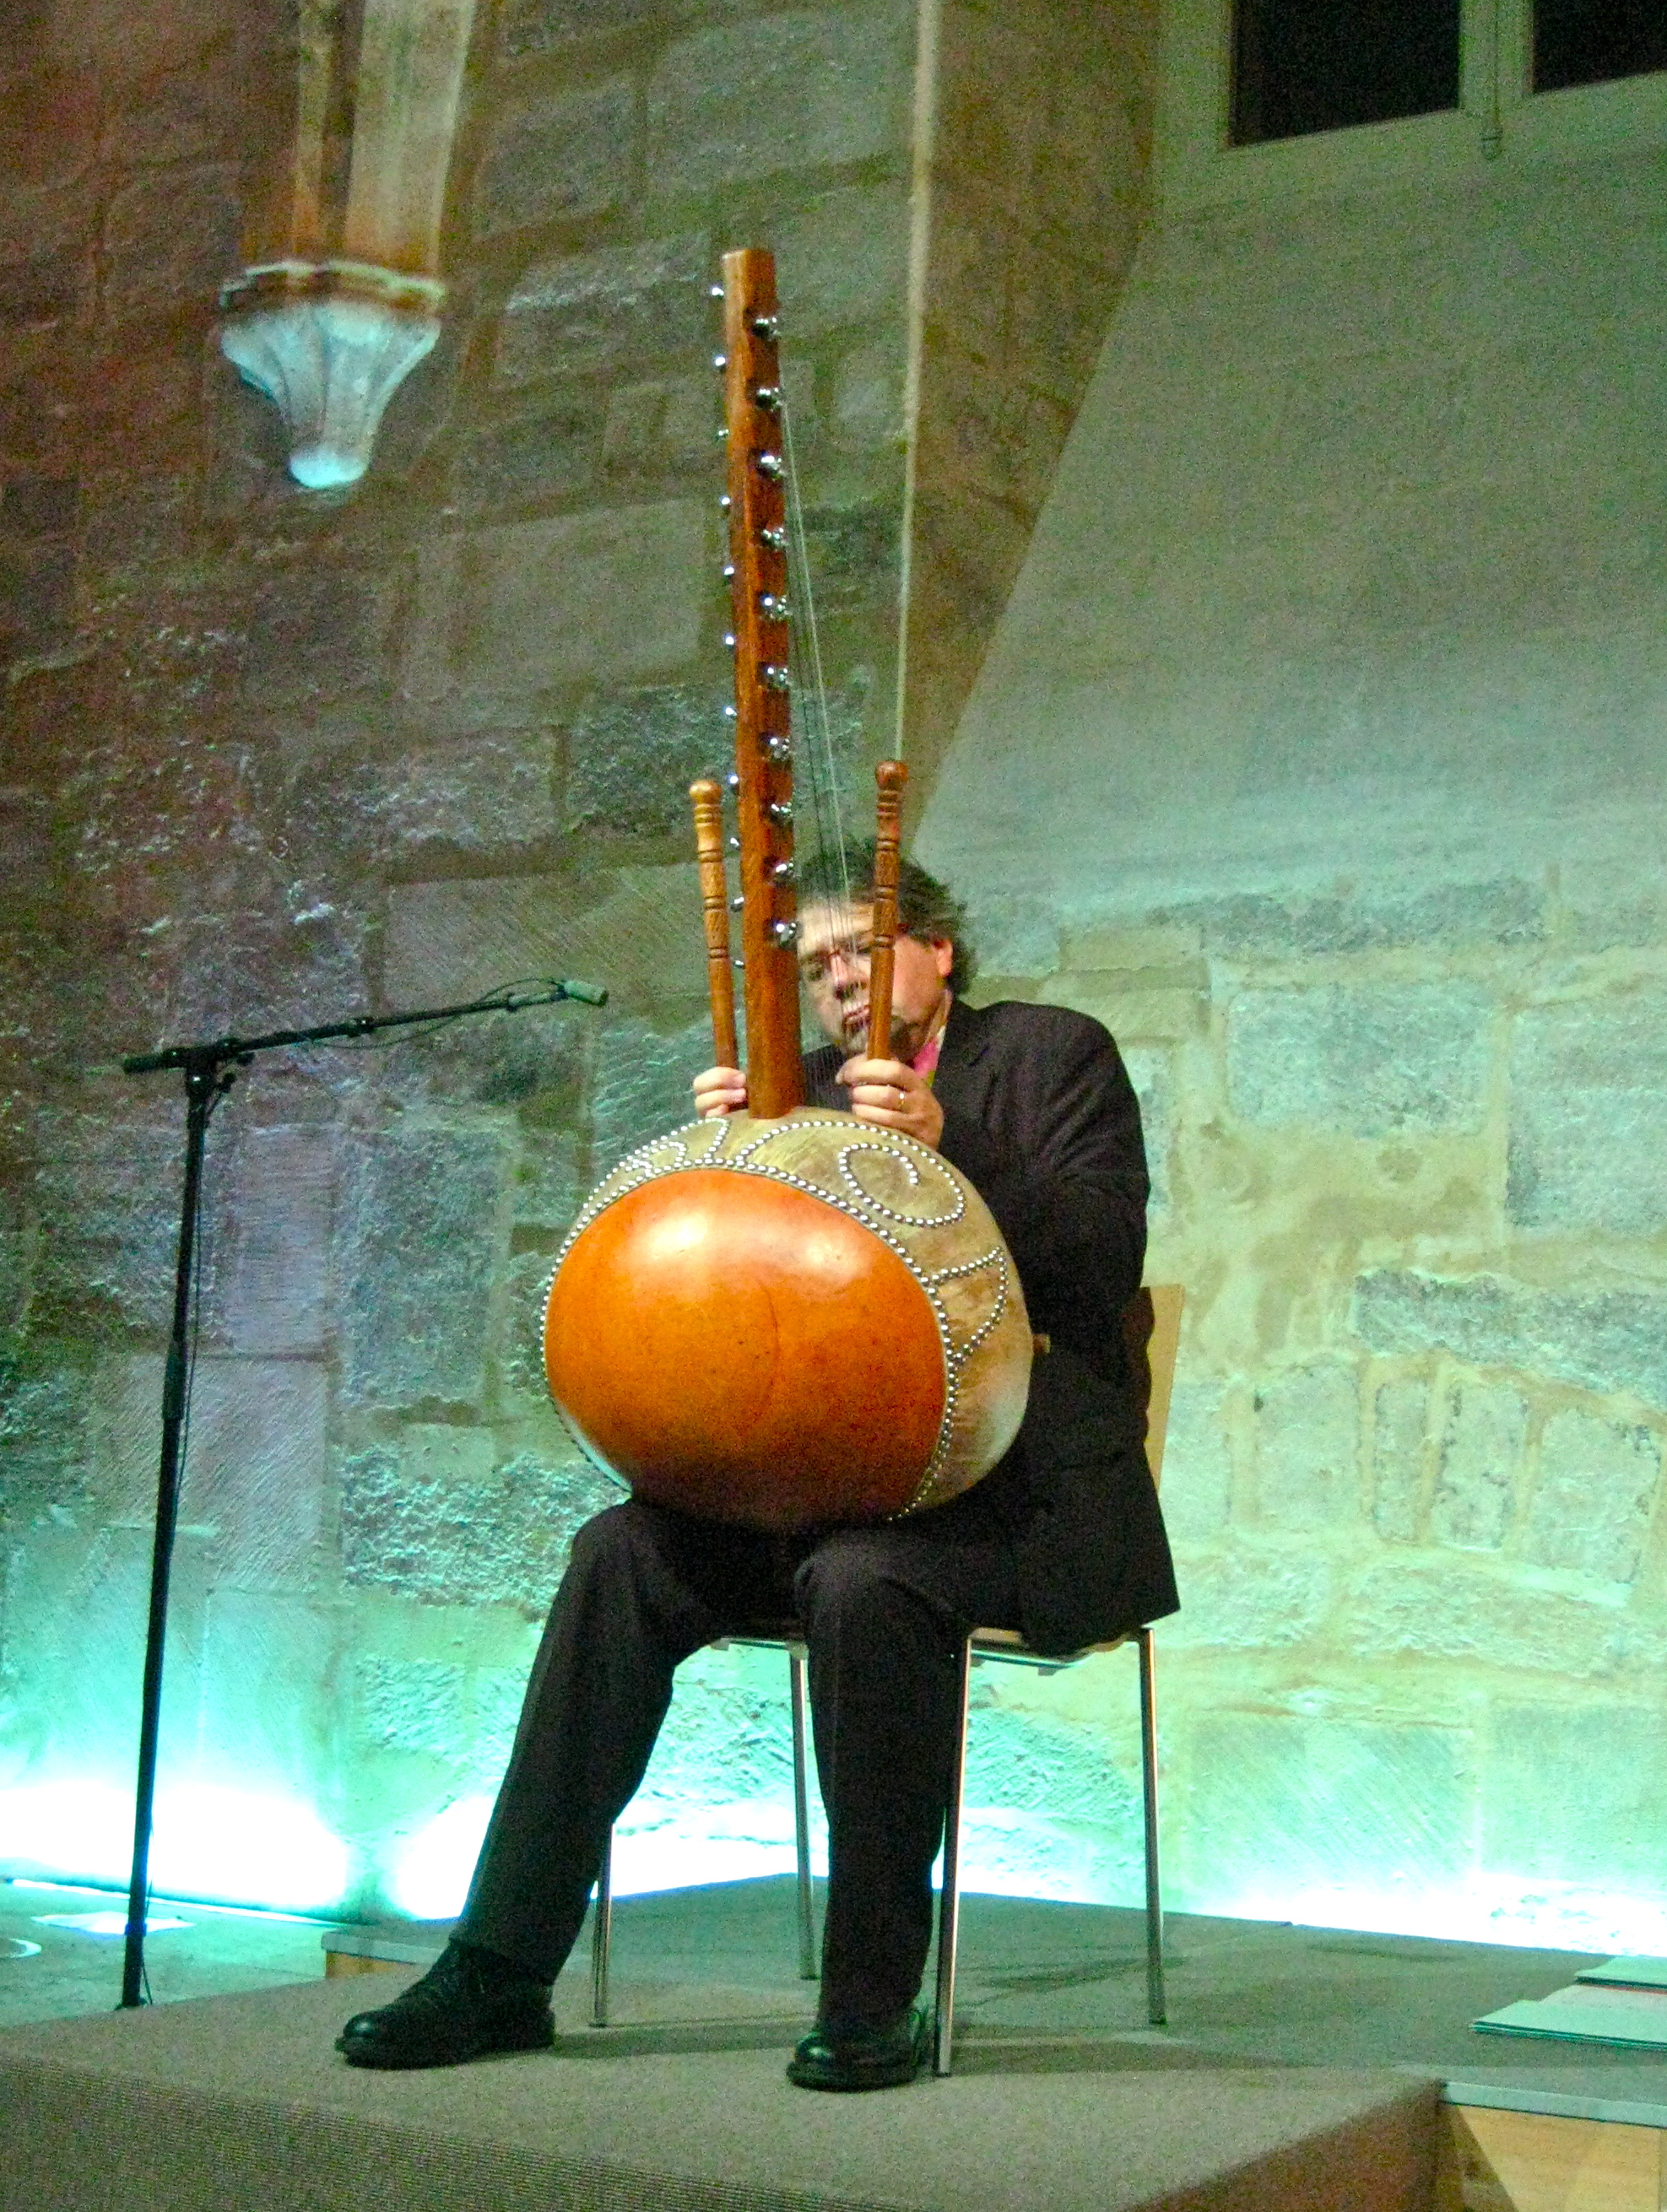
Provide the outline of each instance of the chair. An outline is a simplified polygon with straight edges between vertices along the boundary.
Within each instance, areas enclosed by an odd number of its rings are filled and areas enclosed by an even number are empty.
[[[1158,1808],[1155,1687],[1151,1628],[1143,1626],[1126,1635],[1060,1658],[1032,1651],[1018,1631],[976,1627],[967,1640],[962,1657],[958,1726],[943,1848],[936,1967],[934,2069],[940,2077],[952,2072],[959,1905],[959,1864],[971,1668],[976,1663],[1017,1664],[1050,1673],[1133,1642],[1137,1648],[1141,1720],[1148,2019],[1155,2026],[1166,2020]],[[1160,1479],[1184,1294],[1180,1285],[1153,1285],[1138,1291],[1122,1315],[1123,1334],[1138,1386],[1143,1387],[1147,1420],[1146,1450],[1154,1482]],[[816,1978],[808,1819],[806,1654],[794,1624],[772,1622],[722,1639],[721,1643],[785,1649],[788,1656],[793,1742],[800,1973],[803,1978]],[[610,1844],[597,1880],[592,1931],[593,2026],[608,2025],[611,1910]]]

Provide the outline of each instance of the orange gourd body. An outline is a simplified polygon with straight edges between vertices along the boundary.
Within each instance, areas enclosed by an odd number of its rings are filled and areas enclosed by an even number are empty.
[[[991,1216],[967,1181],[928,1146],[827,1109],[801,1109],[775,1121],[738,1115],[687,1127],[633,1153],[591,1194],[564,1244],[545,1308],[545,1354],[551,1395],[586,1449],[640,1494],[701,1518],[778,1530],[882,1519],[945,1502],[989,1471],[1016,1435],[1028,1391],[1031,1336],[1016,1269]]]

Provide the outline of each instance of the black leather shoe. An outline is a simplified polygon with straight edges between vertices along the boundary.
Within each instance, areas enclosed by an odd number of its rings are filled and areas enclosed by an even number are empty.
[[[517,1975],[511,1966],[453,1940],[429,1971],[385,2008],[360,2014],[348,2021],[335,2045],[351,2065],[389,2069],[454,2065],[489,2052],[548,2049],[555,2039],[548,1984]]]
[[[932,2023],[924,2009],[916,2007],[877,2027],[835,2030],[819,2024],[799,2043],[786,2070],[789,2081],[806,2088],[835,2091],[862,2091],[903,2085],[915,2079],[931,2052]]]

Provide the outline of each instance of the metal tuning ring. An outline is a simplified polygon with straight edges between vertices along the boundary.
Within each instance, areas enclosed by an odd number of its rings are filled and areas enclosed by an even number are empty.
[[[767,592],[760,595],[759,611],[764,619],[786,623],[791,620],[791,611],[788,601],[784,598]]]
[[[770,819],[783,825],[790,823],[793,819],[793,807],[790,802],[772,801],[766,803],[765,812]]]
[[[783,460],[780,454],[769,452],[762,452],[756,456],[756,465],[760,473],[771,482],[780,482],[783,477],[785,471]]]
[[[788,669],[782,664],[765,664],[760,671],[762,684],[768,690],[785,693],[792,690]]]
[[[767,343],[774,345],[779,341],[780,327],[780,316],[772,313],[754,315],[750,319],[750,326],[753,335]]]
[[[770,933],[772,942],[778,949],[788,949],[798,942],[799,925],[794,921],[776,921],[771,924]]]
[[[755,404],[763,410],[773,415],[779,414],[782,401],[781,387],[774,386],[759,386],[754,391],[752,397]]]
[[[792,756],[791,742],[788,736],[778,733],[773,733],[764,738],[764,747],[767,758],[774,764],[783,765],[790,762]]]
[[[760,528],[759,534],[760,543],[773,550],[785,552],[788,547],[788,536],[784,527],[767,526]]]

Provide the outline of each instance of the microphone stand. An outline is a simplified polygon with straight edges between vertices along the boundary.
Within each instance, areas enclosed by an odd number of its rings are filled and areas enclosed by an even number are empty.
[[[351,1017],[332,1023],[241,1038],[233,1036],[128,1056],[120,1062],[123,1072],[133,1075],[178,1069],[184,1073],[187,1108],[186,1158],[171,1332],[164,1377],[161,1443],[149,1594],[121,2008],[145,2003],[143,1954],[169,1584],[178,1511],[190,1374],[190,1328],[201,1210],[202,1175],[209,1121],[216,1104],[257,1054],[283,1047],[358,1037],[398,1026],[446,1021],[488,1012],[513,1012],[569,1000],[599,1006],[607,1001],[606,989],[584,982],[551,980],[508,987],[466,1003],[426,1010]]]

